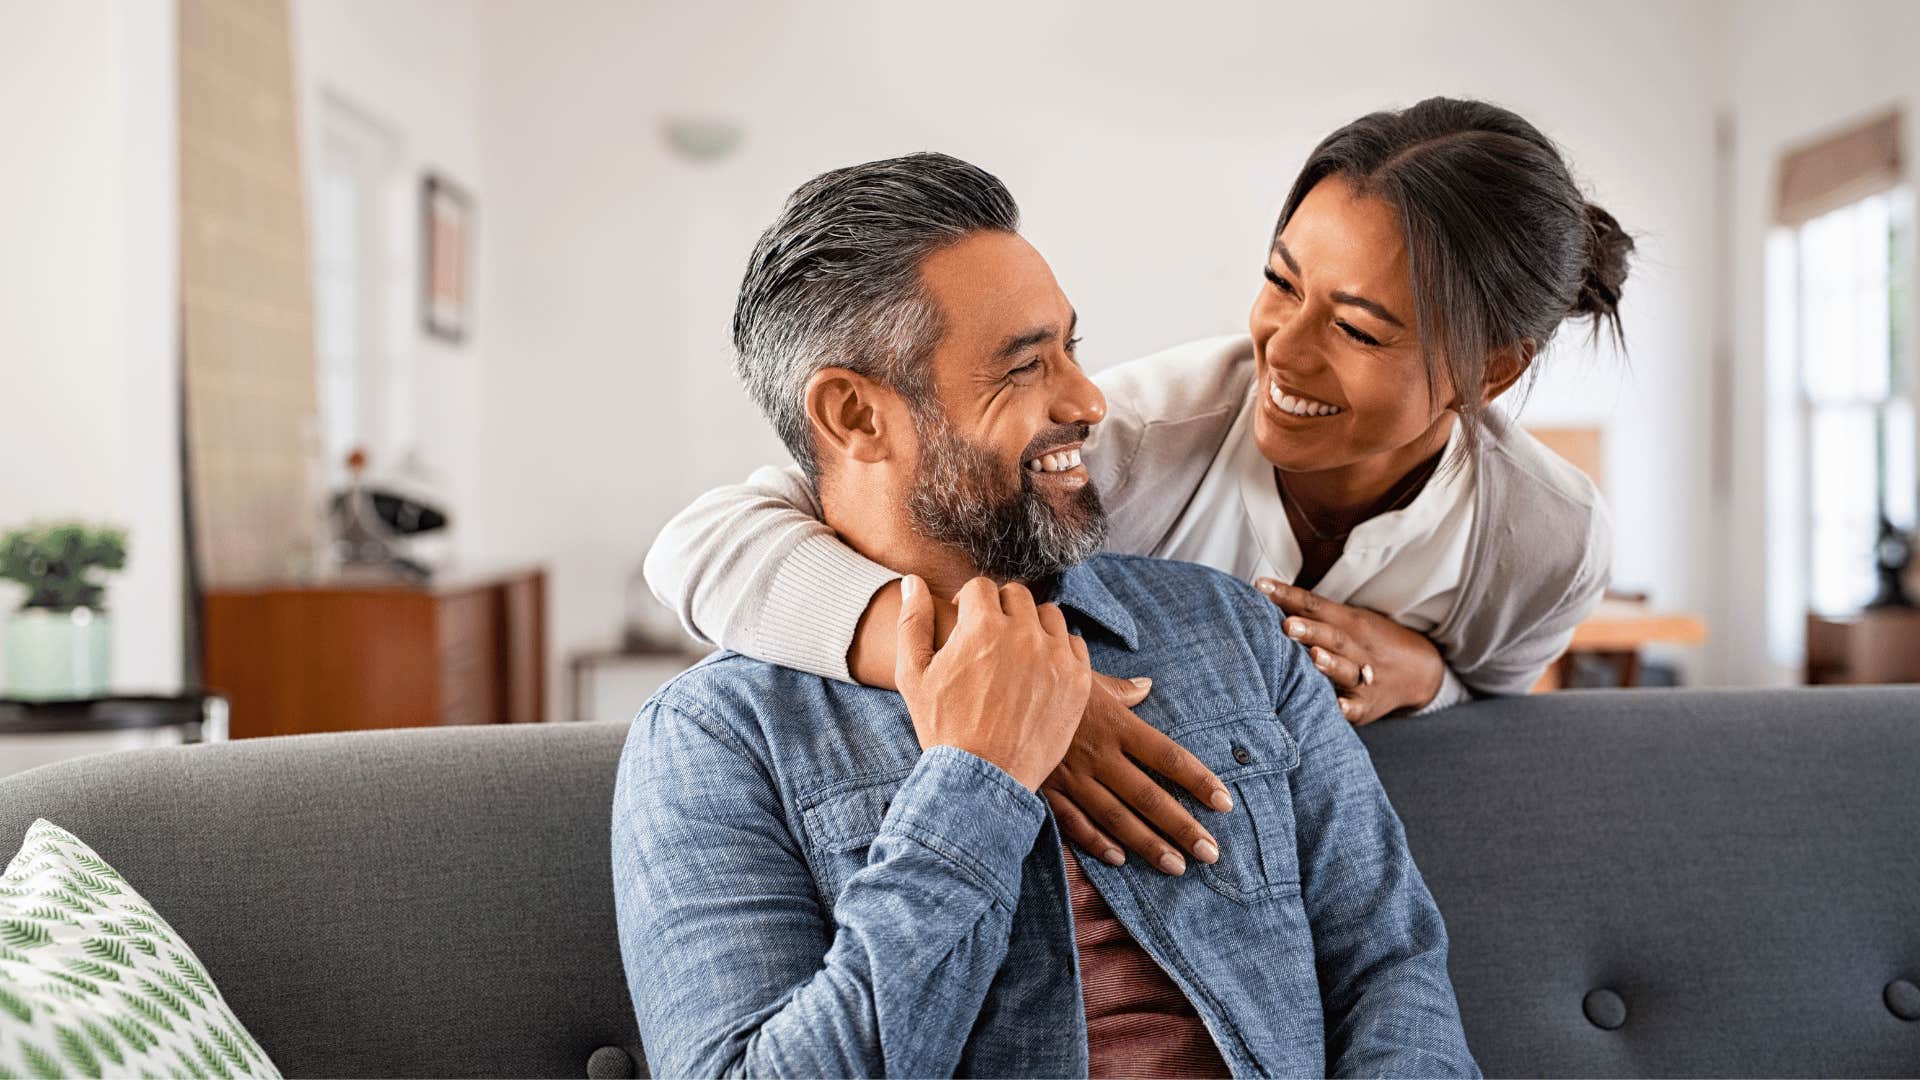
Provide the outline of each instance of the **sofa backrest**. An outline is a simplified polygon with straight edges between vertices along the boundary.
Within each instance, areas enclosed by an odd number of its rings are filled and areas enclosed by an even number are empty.
[[[197,952],[238,1017],[288,1076],[580,1076],[603,1046],[639,1063],[639,1037],[615,937],[608,820],[624,724],[456,727],[270,738],[103,755],[47,766],[0,781],[0,848],[11,854],[34,817],[45,817],[89,843],[133,884]],[[621,1057],[603,1052],[596,1071],[620,1074]]]
[[[1920,1070],[1920,1023],[1897,1016],[1899,979],[1920,983],[1920,687],[1776,692],[1586,692],[1479,703],[1434,716],[1375,724],[1362,732],[1452,934],[1451,965],[1470,1044],[1488,1075],[1912,1074]],[[607,819],[624,725],[557,724],[320,735],[103,755],[0,779],[0,850],[13,851],[33,818],[45,816],[89,842],[147,896],[197,950],[240,1017],[288,1075],[581,1075],[616,1075],[642,1058],[614,930]]]
[[[1737,692],[1592,690],[1486,702],[1432,716],[1373,725],[1362,734],[1408,833],[1410,846],[1449,927],[1451,969],[1470,1045],[1487,1075],[1913,1075],[1920,1072],[1920,1011],[1903,1020],[1888,1001],[1889,983],[1920,984],[1920,687]]]

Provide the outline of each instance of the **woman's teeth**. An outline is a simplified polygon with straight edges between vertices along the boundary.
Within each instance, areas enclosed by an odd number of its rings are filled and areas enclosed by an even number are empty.
[[[1026,466],[1030,471],[1048,473],[1063,472],[1081,465],[1081,450],[1075,449],[1068,451],[1043,455],[1027,462]]]
[[[1270,385],[1269,397],[1277,408],[1291,415],[1306,417],[1315,417],[1333,415],[1344,411],[1341,407],[1285,393],[1275,383]]]

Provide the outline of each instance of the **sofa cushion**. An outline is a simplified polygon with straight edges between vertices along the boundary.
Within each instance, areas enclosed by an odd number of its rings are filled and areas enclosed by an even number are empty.
[[[75,836],[42,819],[30,826],[23,846],[0,879],[0,1071],[7,1075],[195,1075],[280,1077],[279,1073],[229,1007],[194,951],[115,869]]]

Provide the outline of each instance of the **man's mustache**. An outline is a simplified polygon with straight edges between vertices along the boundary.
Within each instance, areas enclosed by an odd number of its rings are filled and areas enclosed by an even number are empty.
[[[1084,442],[1091,432],[1091,424],[1075,424],[1073,425],[1060,425],[1047,429],[1035,436],[1021,455],[1019,460],[1023,463],[1058,448]]]

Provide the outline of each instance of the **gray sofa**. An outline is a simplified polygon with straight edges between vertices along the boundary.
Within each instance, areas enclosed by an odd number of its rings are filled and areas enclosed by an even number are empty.
[[[1470,1043],[1488,1075],[1920,1074],[1920,687],[1778,692],[1579,692],[1471,705],[1429,718],[1376,724],[1364,734],[1452,934],[1452,968]],[[108,755],[45,767],[0,782],[0,844],[11,852],[36,815],[70,828],[124,872],[198,950],[237,1012],[289,1075],[624,1075],[644,1065],[616,946],[606,826],[622,726],[571,724],[313,736]]]

